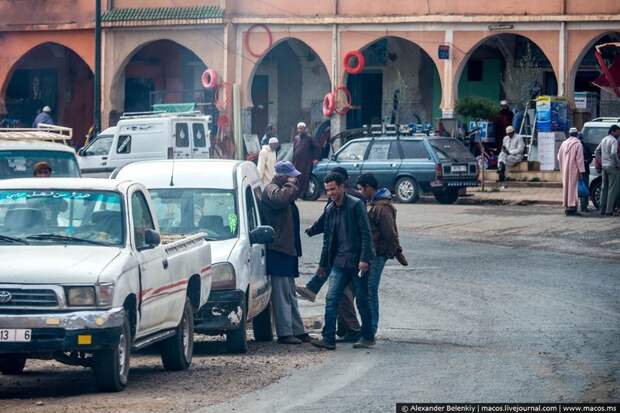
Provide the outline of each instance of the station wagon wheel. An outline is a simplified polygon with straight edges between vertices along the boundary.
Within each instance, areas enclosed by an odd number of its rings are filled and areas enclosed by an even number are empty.
[[[314,201],[318,199],[321,194],[321,190],[322,186],[320,180],[316,176],[312,175],[310,178],[307,191],[304,198],[306,200]]]
[[[407,203],[414,203],[418,201],[420,197],[420,188],[417,182],[413,178],[407,177],[402,177],[397,180],[395,187],[395,195],[396,199],[400,202]]]

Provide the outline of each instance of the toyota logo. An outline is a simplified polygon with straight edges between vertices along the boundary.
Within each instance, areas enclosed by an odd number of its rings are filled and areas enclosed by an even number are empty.
[[[8,303],[12,298],[12,294],[8,291],[0,291],[0,304]]]

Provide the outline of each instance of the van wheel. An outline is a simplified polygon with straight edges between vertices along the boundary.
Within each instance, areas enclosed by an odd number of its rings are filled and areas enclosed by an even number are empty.
[[[246,330],[247,324],[247,305],[243,312],[239,325],[236,329],[227,331],[226,336],[226,346],[227,352],[236,354],[245,353],[248,351],[247,342],[247,334]]]
[[[442,191],[434,193],[434,195],[437,201],[442,204],[454,204],[458,199],[459,193],[459,189],[455,188],[449,188]]]
[[[308,188],[304,198],[306,200],[315,201],[319,198],[321,194],[321,190],[322,186],[320,180],[316,176],[312,175],[309,180]]]
[[[254,337],[257,342],[269,342],[273,341],[272,319],[272,315],[271,304],[268,304],[265,309],[252,320],[253,326]]]
[[[4,375],[20,375],[23,371],[25,367],[27,358],[23,357],[16,357],[6,358],[2,357],[4,358],[0,358],[0,372]]]
[[[165,369],[171,371],[178,371],[186,369],[191,365],[193,356],[194,334],[194,328],[193,311],[189,297],[186,300],[182,318],[176,330],[176,334],[173,336],[164,340],[160,344],[160,350],[162,362]]]
[[[417,182],[413,178],[407,177],[403,177],[398,179],[395,186],[395,196],[398,201],[404,203],[415,203],[419,200],[420,196],[420,188]]]
[[[131,341],[131,331],[127,314],[125,314],[123,325],[118,344],[115,348],[95,352],[93,358],[93,364],[97,388],[103,392],[118,392],[124,389],[127,383],[128,379],[130,361]]]
[[[596,209],[600,209],[601,189],[602,183],[602,179],[597,178],[591,183],[590,190],[590,197],[593,204]]]

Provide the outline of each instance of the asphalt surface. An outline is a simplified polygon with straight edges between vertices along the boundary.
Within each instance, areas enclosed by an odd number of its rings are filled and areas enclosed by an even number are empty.
[[[200,413],[229,411],[276,412],[394,412],[395,402],[619,402],[620,393],[620,262],[616,253],[620,220],[604,221],[593,217],[591,221],[577,221],[564,217],[551,207],[518,207],[514,208],[419,205],[400,206],[401,242],[410,260],[409,269],[390,261],[382,279],[379,342],[372,350],[353,350],[350,344],[341,344],[324,362],[307,366],[271,385],[225,403],[202,409]],[[321,237],[304,240],[303,269],[307,278],[316,265]],[[322,295],[316,303],[302,305],[303,316],[321,316],[323,309]],[[322,206],[315,204],[303,204],[302,210],[305,225]],[[512,220],[520,222],[520,226],[503,233],[498,230]],[[454,223],[434,232],[434,220]],[[486,222],[485,237],[474,231],[480,222]],[[593,230],[584,235],[580,226]],[[489,232],[495,224],[498,231]]]

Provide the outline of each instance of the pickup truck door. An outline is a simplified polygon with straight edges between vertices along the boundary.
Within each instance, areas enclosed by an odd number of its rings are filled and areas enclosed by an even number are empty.
[[[248,310],[251,317],[257,314],[261,309],[261,301],[268,286],[268,282],[266,274],[266,253],[264,245],[256,244],[249,246],[249,258],[250,294],[250,300]],[[260,225],[260,219],[258,207],[251,185],[246,184],[244,194],[245,201],[246,229],[249,244],[249,233],[254,229]]]
[[[192,158],[203,158],[208,159],[210,146],[209,138],[207,135],[205,127],[205,123],[199,122],[192,122]]]
[[[179,159],[186,159],[191,158],[191,151],[190,144],[191,138],[190,134],[189,123],[185,121],[181,122],[173,122],[174,132],[173,138],[174,150],[174,158]]]
[[[138,336],[146,335],[160,328],[167,318],[167,310],[171,293],[175,286],[170,286],[170,279],[165,262],[163,246],[149,247],[144,243],[144,231],[148,228],[155,230],[154,221],[144,194],[139,189],[130,193],[131,227],[132,248],[134,249],[139,265],[141,290],[139,296],[140,319],[139,321]]]

